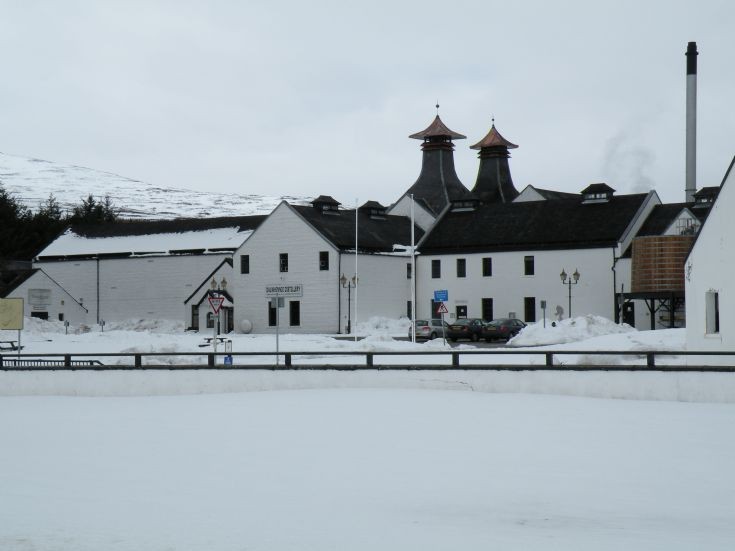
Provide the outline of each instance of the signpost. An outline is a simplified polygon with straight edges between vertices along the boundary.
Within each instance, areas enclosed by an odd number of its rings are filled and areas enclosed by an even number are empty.
[[[448,290],[435,290],[434,293],[434,301],[437,302],[447,302],[448,300]]]
[[[279,341],[280,309],[284,306],[285,302],[284,297],[303,297],[303,284],[287,284],[279,283],[275,284],[266,285],[265,292],[265,297],[270,299],[271,307],[275,308],[276,312],[276,365],[280,366],[279,347]]]
[[[219,313],[223,303],[225,299],[224,296],[219,295],[215,294],[211,294],[208,298],[209,305],[213,313],[213,336],[212,340],[213,346],[213,351],[216,355],[217,351],[217,342],[219,319]],[[216,362],[216,356],[215,358],[215,364]]]
[[[24,302],[23,298],[10,298],[6,299],[0,299],[0,330],[18,330],[18,358],[20,358],[21,344],[21,331],[23,328],[24,320],[23,316],[24,312]]]
[[[546,310],[547,304],[546,300],[541,300],[540,303],[543,313],[543,326],[545,329],[546,325]]]
[[[446,334],[444,322],[444,314],[448,313],[448,310],[444,302],[440,302],[437,310],[440,315],[441,322],[443,334],[443,341],[446,346]],[[446,297],[446,291],[444,291],[445,295]],[[436,297],[436,290],[435,295]]]

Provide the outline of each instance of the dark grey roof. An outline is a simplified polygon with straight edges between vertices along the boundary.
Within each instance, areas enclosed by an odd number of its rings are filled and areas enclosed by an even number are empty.
[[[371,200],[366,202],[358,208],[361,210],[367,209],[368,210],[372,209],[375,210],[385,210],[387,207],[384,206],[378,202],[373,200]]]
[[[369,252],[392,252],[394,244],[410,245],[410,219],[404,216],[386,215],[378,219],[370,216],[369,212],[358,212],[358,250]],[[338,248],[342,250],[354,250],[355,244],[355,210],[329,211],[325,212],[313,207],[297,205],[290,206],[299,214],[317,231]],[[415,225],[415,237],[416,243],[422,237],[423,231]]]
[[[550,190],[534,187],[535,190],[543,197],[548,200],[566,199],[570,199],[579,198],[580,194]]]
[[[321,195],[311,201],[311,205],[317,205],[321,204],[334,206],[336,207],[342,204],[331,196]]]
[[[643,225],[641,227],[636,236],[647,236],[662,235],[671,224],[678,216],[687,205],[687,203],[674,203],[670,204],[663,204],[657,205],[652,209]]]
[[[561,199],[554,201],[541,201],[485,204],[472,211],[446,213],[419,248],[422,253],[438,253],[585,248],[615,246],[619,241],[648,194],[633,194],[614,197],[605,202],[583,204],[581,195],[571,199]]]
[[[258,227],[266,217],[266,215],[253,215],[249,216],[206,218],[181,218],[170,220],[134,220],[122,219],[110,223],[91,225],[75,224],[72,228],[76,234],[85,237],[111,237],[135,235],[146,235],[166,233],[176,233],[234,227],[238,227],[240,231],[252,230]]]
[[[705,220],[710,211],[711,205],[706,205],[707,208],[699,209],[691,209],[692,203],[672,203],[657,205],[653,208],[648,217],[638,232],[636,236],[647,236],[662,235],[666,230],[676,219],[685,208],[690,208],[690,212],[701,222]]]

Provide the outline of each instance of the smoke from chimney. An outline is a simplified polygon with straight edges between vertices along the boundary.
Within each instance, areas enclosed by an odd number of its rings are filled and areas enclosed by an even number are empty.
[[[697,58],[698,54],[696,42],[689,42],[686,53],[687,62],[686,83],[686,167],[685,194],[687,202],[693,202],[696,191],[696,107],[697,85]]]

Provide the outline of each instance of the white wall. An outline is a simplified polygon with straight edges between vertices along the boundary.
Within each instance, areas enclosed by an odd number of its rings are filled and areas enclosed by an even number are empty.
[[[218,254],[140,257],[128,258],[92,260],[71,260],[34,262],[34,267],[43,269],[73,296],[89,309],[86,323],[96,323],[98,319],[113,321],[135,318],[148,318],[178,320],[185,319],[184,301],[202,281],[228,254]],[[98,283],[100,301],[97,305]]]
[[[308,332],[322,332],[335,333],[338,329],[339,263],[337,250],[317,233],[293,210],[285,202],[280,204],[236,252],[233,258],[233,297],[235,301],[235,330],[239,333],[241,320],[250,320],[253,333],[275,333],[275,327],[268,326],[268,306],[264,291],[268,284],[302,284],[304,296],[285,300],[285,306],[280,312],[280,327],[282,331],[303,333]],[[296,327],[289,326],[289,300],[300,300],[300,325]],[[329,270],[319,270],[319,251],[329,251]],[[240,274],[240,255],[250,255],[250,274]],[[289,271],[284,274],[279,271],[279,253],[288,253]]]
[[[735,207],[735,174],[731,171],[721,189],[718,197],[696,241],[685,266],[686,324],[687,346],[689,350],[735,350],[735,282],[732,277],[735,270],[735,219],[732,214]],[[719,332],[707,332],[706,325],[707,308],[705,299],[707,292],[717,292],[719,297]]]
[[[31,317],[32,312],[47,312],[49,321],[59,321],[62,314],[63,320],[75,325],[87,322],[87,313],[82,306],[75,301],[67,292],[48,277],[43,271],[39,270],[10,293],[6,298],[22,298],[24,302],[24,317]],[[48,304],[31,305],[29,290],[42,290],[48,292]]]
[[[430,305],[434,290],[447,289],[449,294],[448,308],[450,313],[447,319],[451,321],[458,305],[464,304],[468,305],[468,317],[482,317],[481,298],[493,298],[494,318],[505,317],[514,312],[519,319],[524,319],[524,297],[536,297],[536,320],[542,320],[541,301],[547,300],[547,319],[555,319],[556,306],[562,306],[564,318],[568,317],[568,287],[561,284],[560,273],[563,268],[569,275],[577,269],[581,275],[579,283],[572,286],[572,315],[594,314],[610,318],[614,317],[613,264],[613,248],[547,251],[533,251],[432,255],[420,255],[417,259],[418,284],[417,299],[417,317],[430,317]],[[524,275],[524,258],[534,255],[535,275],[529,276]],[[492,277],[482,277],[482,257],[492,257]],[[456,273],[456,258],[466,258],[466,278],[457,278]],[[435,259],[441,259],[441,279],[431,278],[431,261]]]
[[[275,333],[275,327],[268,326],[268,308],[264,288],[270,284],[302,284],[303,297],[285,298],[285,306],[280,312],[280,331],[295,333],[330,333],[345,332],[348,318],[347,304],[348,290],[341,287],[339,279],[343,273],[349,279],[355,274],[354,254],[342,254],[286,204],[282,203],[238,250],[233,259],[233,288],[235,303],[235,330],[240,331],[240,322],[246,318],[253,324],[253,333]],[[406,301],[410,299],[410,281],[406,277],[406,264],[411,260],[403,256],[359,254],[358,259],[357,320],[364,320],[372,316],[399,317],[406,313]],[[289,326],[289,300],[300,300],[300,326]],[[329,251],[329,270],[319,270],[319,251]],[[289,270],[285,274],[279,271],[279,253],[288,253]],[[249,255],[250,274],[240,274],[240,255]],[[354,289],[350,293],[352,300],[349,314],[353,325],[355,321]]]

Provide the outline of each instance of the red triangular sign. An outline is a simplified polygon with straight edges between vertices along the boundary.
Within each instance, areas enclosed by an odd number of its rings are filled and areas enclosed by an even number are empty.
[[[218,313],[225,299],[221,296],[209,296],[208,299],[211,308],[214,314]]]
[[[437,312],[441,314],[447,314],[448,312],[448,310],[445,304],[443,302],[439,304],[439,305]]]

